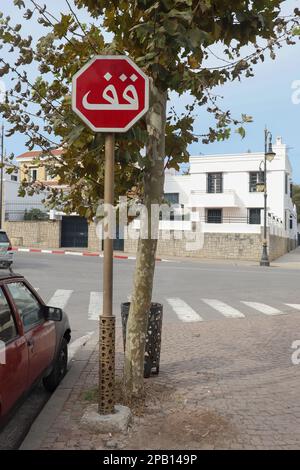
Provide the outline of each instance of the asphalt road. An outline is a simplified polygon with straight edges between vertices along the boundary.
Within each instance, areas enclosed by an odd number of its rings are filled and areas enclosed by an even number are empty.
[[[216,321],[226,318],[243,318],[249,316],[268,316],[271,323],[272,316],[284,314],[300,315],[300,270],[284,269],[278,267],[262,268],[254,263],[242,264],[183,260],[185,261],[158,262],[156,266],[153,301],[162,303],[164,307],[164,328],[171,322],[177,322],[179,327],[181,322]],[[49,304],[63,307],[69,316],[72,330],[71,356],[79,348],[86,336],[97,330],[98,326],[97,319],[101,309],[102,279],[103,258],[31,253],[15,253],[14,271],[23,274]],[[20,439],[49,396],[39,387],[28,398],[5,429],[0,434],[0,449],[17,447]],[[135,260],[114,260],[114,312],[120,325],[120,304],[129,300],[134,272]]]
[[[164,304],[164,323],[188,321],[180,311],[185,309],[190,313],[194,312],[204,321],[218,320],[233,315],[235,310],[245,316],[267,314],[267,308],[265,313],[255,307],[254,303],[265,304],[270,308],[270,314],[276,311],[285,313],[296,310],[289,305],[300,304],[299,279],[300,281],[300,271],[277,268],[262,268],[254,263],[249,265],[239,265],[232,263],[221,263],[183,261],[179,262],[157,262],[153,295],[153,301]],[[97,329],[97,319],[101,309],[102,277],[103,259],[99,258],[62,255],[44,255],[32,253],[15,253],[14,270],[25,275],[43,298],[51,304],[63,306],[70,318],[73,340]],[[120,322],[120,304],[129,300],[135,264],[135,260],[114,260],[114,314]]]

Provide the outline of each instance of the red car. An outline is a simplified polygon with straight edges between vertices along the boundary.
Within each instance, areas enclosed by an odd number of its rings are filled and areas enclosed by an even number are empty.
[[[22,397],[42,378],[46,389],[53,392],[66,373],[68,361],[68,344],[71,338],[71,331],[66,314],[59,308],[46,306],[41,298],[23,276],[11,272],[7,272],[0,275],[0,423],[3,424],[4,419]]]

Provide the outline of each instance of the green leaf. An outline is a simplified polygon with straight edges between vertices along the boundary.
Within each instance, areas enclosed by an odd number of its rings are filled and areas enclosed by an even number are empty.
[[[53,27],[55,34],[56,32],[57,37],[61,39],[63,37],[67,34],[70,27],[73,22],[73,18],[71,15],[67,15],[61,14],[61,20],[60,22],[55,24],[54,29]]]
[[[242,127],[240,127],[236,129],[236,131],[244,140],[246,133],[246,132],[244,128]]]
[[[14,5],[18,7],[19,9],[24,8],[25,8],[25,4],[23,0],[14,0]]]

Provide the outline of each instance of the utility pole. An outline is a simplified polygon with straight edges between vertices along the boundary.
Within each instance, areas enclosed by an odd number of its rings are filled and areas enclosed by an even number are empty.
[[[0,229],[2,229],[3,209],[3,174],[4,154],[4,126],[2,123],[1,130],[1,160],[0,179]]]

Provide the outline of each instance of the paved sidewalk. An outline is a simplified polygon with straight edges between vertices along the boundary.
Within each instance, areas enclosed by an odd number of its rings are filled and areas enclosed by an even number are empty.
[[[273,266],[282,268],[291,269],[295,269],[300,270],[300,245],[299,247],[292,251],[273,261],[272,264]]]
[[[32,427],[21,449],[111,449],[115,448],[134,449],[294,449],[300,448],[300,366],[291,364],[292,342],[300,338],[300,314],[290,314],[276,317],[260,317],[240,320],[236,319],[205,323],[167,324],[163,332],[161,370],[159,375],[146,380],[147,401],[144,411],[138,413],[127,433],[122,435],[91,434],[81,428],[80,419],[92,399],[97,382],[97,337],[93,338],[75,359],[72,367],[62,384],[54,394]],[[120,329],[117,333],[117,375],[121,373],[123,356]]]

